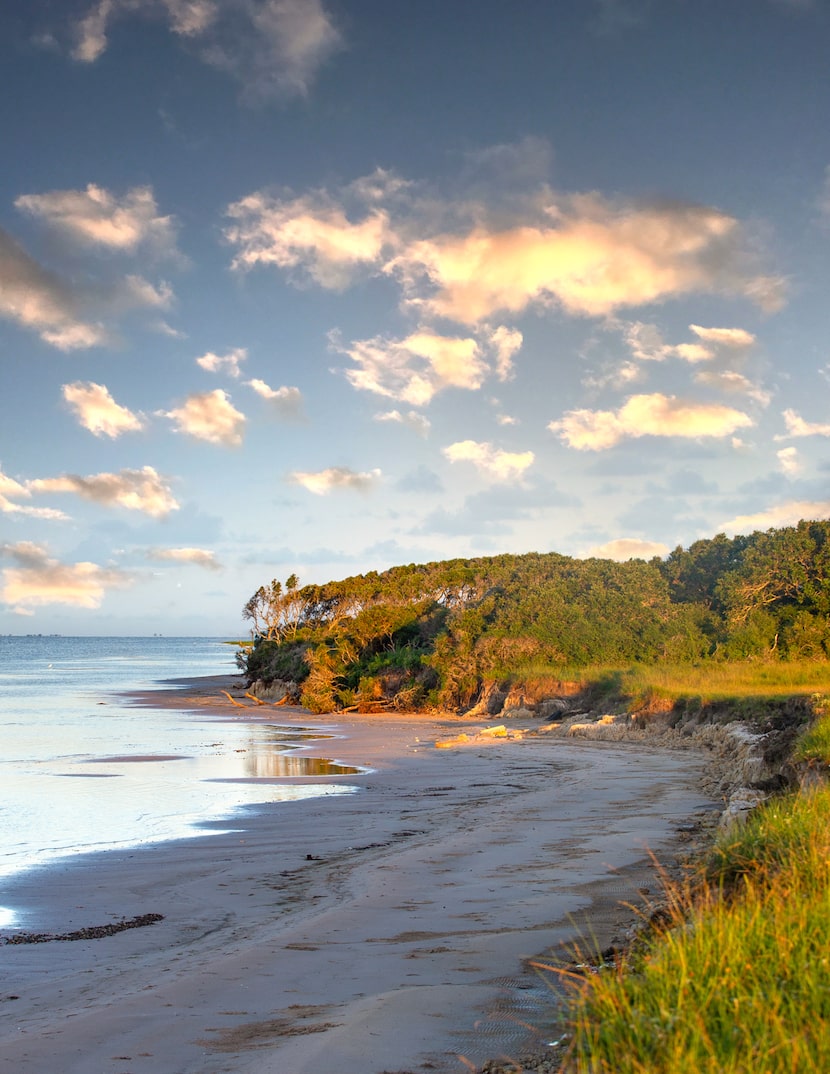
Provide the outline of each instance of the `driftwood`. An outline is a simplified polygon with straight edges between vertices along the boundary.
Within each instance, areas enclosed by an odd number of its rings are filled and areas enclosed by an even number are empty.
[[[229,692],[222,690],[222,692],[234,706],[246,708],[249,707],[240,702],[236,700],[231,696]]]
[[[253,700],[256,704],[260,705],[264,705],[267,703],[249,692],[245,692],[244,696]]]
[[[357,704],[345,707],[339,711],[344,713],[355,712],[361,712],[364,714],[373,714],[379,712],[385,712],[395,706],[395,699],[375,699],[368,701],[364,701]]]

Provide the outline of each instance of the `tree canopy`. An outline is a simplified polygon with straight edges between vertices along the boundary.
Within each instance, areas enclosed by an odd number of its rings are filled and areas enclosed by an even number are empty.
[[[295,684],[305,704],[317,712],[343,707],[395,706],[409,709],[427,705],[461,708],[474,704],[485,685],[542,664],[552,667],[737,659],[830,659],[830,521],[803,521],[794,526],[729,538],[723,534],[676,549],[664,559],[613,561],[595,558],[580,560],[554,553],[510,554],[400,566],[317,585],[300,586],[297,575],[259,587],[242,610],[252,625],[253,643],[244,660],[249,680],[283,679]]]

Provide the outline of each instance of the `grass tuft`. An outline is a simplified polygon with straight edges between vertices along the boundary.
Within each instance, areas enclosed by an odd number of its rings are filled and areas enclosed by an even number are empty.
[[[670,891],[666,924],[628,957],[583,985],[573,1011],[573,1045],[564,1069],[575,1074],[771,1074],[830,1069],[830,789],[824,788],[774,801],[758,811],[745,827],[727,833],[717,844],[703,881]]]

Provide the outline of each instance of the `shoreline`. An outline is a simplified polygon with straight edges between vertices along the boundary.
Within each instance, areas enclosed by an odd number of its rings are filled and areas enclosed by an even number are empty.
[[[163,921],[96,939],[2,947],[7,1018],[0,1032],[0,1069],[127,1074],[155,1070],[273,1074],[363,1074],[420,1069],[456,1074],[499,1056],[514,1056],[542,1047],[552,1005],[550,990],[528,963],[589,929],[604,948],[633,918],[620,902],[639,903],[658,892],[648,851],[665,861],[677,853],[690,818],[717,808],[697,788],[704,757],[650,747],[568,741],[547,736],[437,750],[433,742],[470,727],[469,718],[406,716],[312,716],[303,710],[255,705],[242,709],[220,694],[219,676],[132,695],[135,704],[166,705],[199,716],[335,729],[337,759],[372,770],[322,782],[359,786],[357,793],[244,808],[230,822],[210,821],[203,837],[92,855],[51,866],[48,886],[39,870],[5,886],[29,904],[32,931],[65,932],[158,913]],[[313,741],[305,753],[331,749]]]

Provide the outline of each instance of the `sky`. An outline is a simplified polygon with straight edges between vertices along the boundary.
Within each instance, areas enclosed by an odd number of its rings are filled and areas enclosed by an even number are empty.
[[[178,0],[6,0],[0,11],[0,633],[246,635],[241,608],[260,584],[295,573],[304,585],[401,564],[511,552],[552,551],[576,557],[651,558],[722,532],[731,536],[830,516],[830,0]]]

